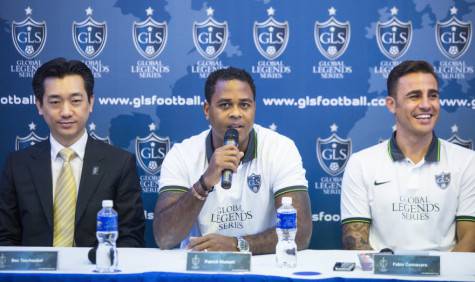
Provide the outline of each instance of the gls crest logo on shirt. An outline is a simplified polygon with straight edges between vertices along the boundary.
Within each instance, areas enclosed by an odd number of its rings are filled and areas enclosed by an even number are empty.
[[[32,10],[29,6],[25,10],[27,18],[20,22],[12,21],[12,37],[14,45],[16,49],[21,55],[27,59],[31,59],[37,56],[42,50],[45,45],[47,33],[46,21],[38,22],[31,18]]]
[[[260,190],[261,182],[261,175],[257,175],[253,173],[251,175],[247,177],[247,180],[248,186],[252,192],[256,193]]]
[[[451,175],[452,174],[448,173],[441,172],[440,174],[436,175],[435,176],[435,181],[438,186],[442,189],[446,189],[449,185],[451,180]]]
[[[392,18],[386,22],[382,23],[378,21],[377,26],[376,35],[378,46],[381,52],[387,57],[392,60],[395,60],[401,57],[408,49],[411,43],[412,39],[412,25],[411,21],[405,22],[400,21],[396,16],[398,12],[398,8],[394,7],[391,10]]]
[[[448,20],[444,22],[437,21],[436,28],[436,39],[437,45],[442,54],[448,58],[448,59],[455,60],[459,58],[467,51],[471,41],[472,31],[472,25],[470,21],[464,22],[455,17],[458,11],[456,7],[452,7],[450,10],[452,17]]]
[[[93,10],[89,6],[86,10],[87,17],[83,22],[78,23],[74,20],[72,27],[73,41],[75,46],[77,50],[84,58],[88,59],[92,59],[99,55],[103,49],[106,43],[107,39],[107,26],[105,21],[100,23],[91,18]]]

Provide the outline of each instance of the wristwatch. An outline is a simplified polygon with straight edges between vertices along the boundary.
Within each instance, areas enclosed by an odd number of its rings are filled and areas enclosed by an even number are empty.
[[[240,252],[249,252],[249,244],[242,236],[238,236],[237,238],[236,236],[237,242],[237,247]]]

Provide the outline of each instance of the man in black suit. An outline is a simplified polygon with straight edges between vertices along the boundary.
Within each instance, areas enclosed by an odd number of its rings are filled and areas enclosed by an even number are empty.
[[[0,245],[49,246],[69,246],[90,247],[96,245],[96,216],[102,205],[102,200],[109,199],[114,201],[114,209],[118,212],[119,236],[117,242],[118,247],[144,247],[144,217],[140,186],[136,171],[135,158],[129,153],[92,138],[88,136],[85,125],[93,108],[94,100],[93,92],[94,78],[89,68],[83,62],[59,58],[47,62],[37,70],[33,79],[33,88],[36,98],[36,105],[40,115],[42,115],[50,130],[50,140],[11,154],[7,159],[0,181]],[[70,152],[70,158],[65,158],[65,151]]]

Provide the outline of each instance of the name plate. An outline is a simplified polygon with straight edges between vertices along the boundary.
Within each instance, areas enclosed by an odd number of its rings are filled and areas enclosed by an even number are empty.
[[[26,270],[49,271],[53,271],[57,269],[57,252],[53,251],[0,251],[0,271],[11,270]]]
[[[427,275],[440,275],[440,256],[416,255],[408,255],[374,254],[374,273],[377,274],[406,275],[424,276]]]
[[[229,272],[249,272],[251,264],[251,253],[247,252],[187,252],[187,271],[206,271]]]

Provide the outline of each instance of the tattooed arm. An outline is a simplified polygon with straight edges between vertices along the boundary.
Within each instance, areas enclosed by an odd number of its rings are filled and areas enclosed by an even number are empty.
[[[370,226],[368,223],[354,222],[352,223],[343,224],[342,229],[342,240],[343,248],[347,250],[373,250],[369,243],[369,230]]]

